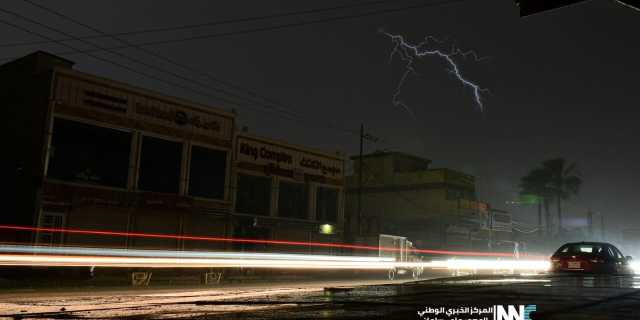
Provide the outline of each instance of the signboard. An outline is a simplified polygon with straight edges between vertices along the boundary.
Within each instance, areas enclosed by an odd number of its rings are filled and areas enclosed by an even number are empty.
[[[333,157],[310,151],[307,151],[288,146],[243,136],[237,136],[236,159],[238,162],[251,163],[278,168],[295,172],[316,175],[334,179],[342,179],[344,175],[343,170],[344,160],[339,157]]]
[[[200,106],[178,101],[172,98],[128,86],[117,82],[86,75],[79,72],[59,69],[56,73],[56,85],[53,98],[59,103],[71,107],[84,109],[88,112],[106,114],[163,126],[223,140],[232,140],[233,117],[212,108],[210,111]]]

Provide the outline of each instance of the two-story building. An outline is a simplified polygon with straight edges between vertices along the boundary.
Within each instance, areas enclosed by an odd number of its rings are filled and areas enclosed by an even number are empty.
[[[430,160],[399,152],[376,152],[362,156],[362,180],[361,189],[359,179],[360,165],[359,156],[352,157],[355,173],[347,178],[347,205],[345,209],[353,221],[351,231],[358,234],[358,223],[361,237],[381,233],[406,236],[418,246],[423,248],[478,249],[487,248],[489,215],[488,204],[477,200],[476,193],[475,180],[473,176],[454,170],[443,168],[432,169]],[[360,200],[362,211],[358,215],[358,204]]]
[[[238,245],[227,241],[186,240],[178,236],[261,239],[295,241],[340,241],[343,232],[344,180],[344,159],[340,154],[323,152],[238,132],[235,128],[235,113],[187,101],[75,70],[73,62],[44,52],[37,52],[0,66],[0,98],[3,114],[1,120],[5,141],[4,157],[9,163],[1,167],[6,183],[4,209],[0,216],[0,226],[39,227],[37,232],[4,229],[0,231],[0,241],[30,243],[41,245],[75,245],[126,248],[271,250],[265,246]],[[42,228],[105,231],[101,234],[81,232],[49,232]],[[277,250],[311,250],[304,246],[277,246]]]
[[[239,133],[236,138],[232,184],[234,192],[234,236],[245,238],[273,239],[308,242],[342,242],[344,218],[344,157],[337,153],[330,153],[244,133]],[[277,246],[278,251],[288,250],[314,252],[319,250],[307,248]]]
[[[74,70],[73,62],[42,52],[38,52],[0,66],[0,94],[4,110],[3,126],[9,141],[4,153],[11,163],[5,167],[11,188],[8,200],[11,210],[2,213],[2,224],[78,229],[94,229],[121,232],[184,235],[203,235],[232,236],[228,215],[231,211],[232,195],[229,187],[235,117],[233,113],[167,96],[162,94]],[[3,232],[3,238],[33,241],[40,245],[72,244],[135,248],[167,248],[180,249],[221,247],[225,244],[144,237],[133,237],[40,232],[33,234]]]

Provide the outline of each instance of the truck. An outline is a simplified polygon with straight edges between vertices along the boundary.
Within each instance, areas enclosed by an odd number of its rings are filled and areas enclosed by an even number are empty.
[[[379,257],[394,258],[396,262],[419,262],[421,261],[420,257],[415,254],[414,250],[415,248],[412,242],[407,239],[407,237],[383,234],[379,234],[378,239]],[[387,275],[389,280],[393,280],[400,275],[409,274],[415,279],[418,279],[422,274],[425,269],[421,266],[417,267],[394,267],[389,269]]]

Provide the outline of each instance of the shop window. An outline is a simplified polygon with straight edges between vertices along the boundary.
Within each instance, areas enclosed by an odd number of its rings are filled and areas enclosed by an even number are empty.
[[[249,214],[262,215],[270,215],[271,199],[271,178],[248,175],[242,174],[238,174],[237,179],[236,208],[236,212]]]
[[[131,144],[131,133],[85,124],[79,122],[56,118],[54,122],[47,177],[59,180],[85,183],[113,187],[126,188],[128,176]]]
[[[196,146],[192,147],[191,155],[189,181],[189,194],[193,196],[215,199],[224,199],[226,179],[226,172],[227,152]]]
[[[38,225],[41,228],[48,228],[59,229],[65,227],[65,214],[63,213],[42,212],[39,218]],[[60,232],[54,232],[38,231],[36,238],[36,244],[43,246],[60,246],[63,242],[63,234]]]
[[[305,184],[287,182],[281,181],[279,186],[278,207],[278,215],[281,217],[285,217],[303,219],[308,219],[308,190]]]
[[[316,219],[322,221],[337,222],[338,214],[338,190],[334,188],[318,187],[316,195]]]
[[[142,141],[138,186],[140,190],[168,193],[179,193],[182,152],[182,143],[170,141],[153,137],[145,136]]]

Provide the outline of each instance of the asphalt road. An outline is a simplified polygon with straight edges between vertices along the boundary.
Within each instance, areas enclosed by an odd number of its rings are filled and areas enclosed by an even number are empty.
[[[640,319],[640,277],[626,276],[579,277],[573,276],[539,276],[486,276],[445,278],[420,281],[373,281],[369,280],[345,281],[288,282],[254,285],[226,285],[208,288],[137,289],[69,291],[62,290],[34,291],[17,291],[0,293],[0,317],[27,319],[274,319],[421,319],[417,312],[429,307],[434,308],[484,307],[496,305],[536,305],[537,311],[532,314],[532,319]]]

